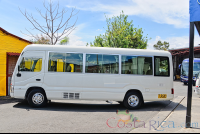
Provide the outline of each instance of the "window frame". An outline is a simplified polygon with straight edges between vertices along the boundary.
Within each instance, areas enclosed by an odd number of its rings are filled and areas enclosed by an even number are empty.
[[[121,75],[128,75],[131,76],[129,75],[140,76],[154,76],[154,56],[151,56],[147,55],[149,56],[145,55],[131,55],[125,54],[127,55],[121,55],[121,64],[120,62],[121,66],[120,65],[121,69],[120,71]],[[122,56],[129,56],[142,57],[151,57],[152,59],[152,75],[147,75],[133,74],[122,74]],[[138,59],[136,60],[138,61]],[[137,62],[137,63],[138,63],[139,62]],[[137,66],[138,68],[138,65]]]
[[[85,53],[77,52],[62,52],[52,51],[48,51],[47,69],[47,72],[50,73],[74,73],[81,74],[79,73],[85,74],[96,75],[94,74],[105,75],[125,75],[132,76],[130,75],[135,76],[151,76],[166,77],[170,77],[170,66],[169,57],[165,56],[158,56],[142,55],[122,54],[115,54],[99,53],[87,53],[83,52]],[[54,53],[65,54],[70,53],[77,54],[81,54],[83,55],[83,59],[82,72],[56,72],[48,71],[49,63],[49,57],[50,53]],[[102,73],[87,73],[85,69],[86,69],[86,55],[88,54],[109,55],[115,55],[119,57],[119,70],[118,74],[114,74]],[[122,74],[122,56],[127,56],[144,57],[151,57],[152,59],[152,75],[148,75],[132,74]],[[167,76],[163,75],[156,75],[155,72],[155,58],[158,58],[156,57],[162,58],[160,57],[167,58],[167,60],[169,64],[169,71]]]
[[[156,64],[155,59],[158,58],[167,58],[168,64],[168,75],[156,75],[156,73],[154,73],[154,76],[161,77],[170,77],[170,66],[169,57],[165,56],[154,56],[154,72],[156,72]]]
[[[84,69],[83,71],[84,67],[84,53],[78,52],[62,52],[52,51],[48,51],[47,65],[47,73],[75,73],[79,74],[84,73]],[[82,72],[56,72],[50,71],[48,70],[49,66],[49,62],[50,56],[49,58],[50,54],[50,53],[54,53],[65,54],[70,54],[68,53],[72,54],[70,53],[75,54],[82,54],[83,55],[83,59],[82,62],[83,60],[82,64],[83,62],[82,68]]]

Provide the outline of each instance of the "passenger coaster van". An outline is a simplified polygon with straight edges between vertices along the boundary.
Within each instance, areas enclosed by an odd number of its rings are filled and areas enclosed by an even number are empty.
[[[173,76],[172,57],[170,53],[165,51],[116,48],[90,47],[76,47],[56,45],[55,46],[49,45],[29,45],[24,49],[19,58],[16,65],[12,78],[10,92],[12,97],[26,99],[32,107],[43,107],[47,104],[48,100],[85,100],[116,101],[123,105],[129,109],[136,109],[143,105],[144,101],[149,101],[172,100],[174,96],[173,81]]]

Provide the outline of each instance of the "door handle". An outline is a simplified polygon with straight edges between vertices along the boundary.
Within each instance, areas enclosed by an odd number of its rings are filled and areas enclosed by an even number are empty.
[[[41,79],[36,79],[36,81],[41,81]]]

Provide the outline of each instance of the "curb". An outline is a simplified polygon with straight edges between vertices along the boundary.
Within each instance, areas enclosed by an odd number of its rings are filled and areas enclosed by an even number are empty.
[[[177,96],[177,97],[173,99],[171,103],[169,105],[162,109],[161,110],[158,114],[151,119],[146,122],[145,121],[145,125],[139,128],[137,128],[133,130],[132,130],[128,133],[146,133],[152,131],[150,132],[155,132],[163,122],[164,121],[168,118],[170,117],[170,116],[173,112],[185,98],[184,96]],[[153,121],[157,123],[156,127],[151,127],[152,126],[151,121]],[[150,129],[149,127],[150,126]]]

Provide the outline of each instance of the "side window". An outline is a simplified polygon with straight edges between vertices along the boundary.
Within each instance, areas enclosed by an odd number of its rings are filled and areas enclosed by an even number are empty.
[[[146,75],[153,75],[152,62],[152,57],[148,57],[136,56],[122,56],[122,74],[131,74]]]
[[[119,56],[117,55],[111,55],[95,54],[86,54],[86,69],[85,67],[86,71],[84,72],[89,73],[103,73],[114,74],[118,74],[119,72]]]
[[[64,72],[64,63],[66,59],[64,58],[66,58],[66,54],[58,53],[50,52],[49,55],[49,60],[48,71],[55,72]]]
[[[169,58],[167,57],[155,57],[154,60],[155,58],[155,63],[154,61],[155,67],[155,76],[170,76],[169,63]]]
[[[138,61],[136,56],[122,56],[122,62],[121,66],[122,64],[122,69],[121,73],[124,74],[138,74],[138,70],[137,61]]]
[[[42,68],[42,58],[38,58],[28,57],[23,57],[23,58],[20,64],[20,71],[36,72],[40,72]]]
[[[149,75],[153,75],[152,59],[152,57],[138,57],[138,70],[141,70],[137,72],[139,73],[137,74]]]
[[[58,53],[50,52],[49,55],[49,60],[48,71],[55,72],[82,72],[83,64],[83,54],[69,53]]]
[[[83,54],[71,53],[67,53],[66,56],[65,71],[66,72],[82,72],[83,66]]]
[[[102,73],[117,74],[119,73],[119,56],[117,55],[103,55],[102,69]]]

